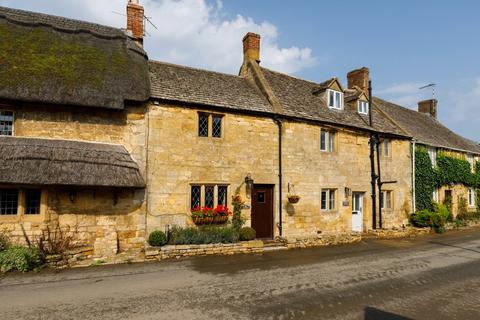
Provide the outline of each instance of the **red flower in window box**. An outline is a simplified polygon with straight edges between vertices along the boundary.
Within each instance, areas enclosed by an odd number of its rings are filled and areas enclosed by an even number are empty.
[[[192,210],[191,215],[193,221],[196,225],[211,224],[213,223],[218,224],[222,224],[228,221],[228,216],[233,214],[227,207],[222,205],[218,205],[218,206],[214,208],[197,206]]]

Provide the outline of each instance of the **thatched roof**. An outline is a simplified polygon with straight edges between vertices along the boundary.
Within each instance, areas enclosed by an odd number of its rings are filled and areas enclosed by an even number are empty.
[[[74,141],[27,138],[0,136],[0,184],[42,185],[85,186],[120,187],[126,187],[143,188],[145,184],[138,166],[124,147],[120,145],[114,145]]]
[[[124,107],[124,100],[141,101],[148,101],[150,89],[147,58],[142,48],[127,36],[123,30],[86,22],[37,13],[0,7],[0,98],[16,100],[120,109]]]

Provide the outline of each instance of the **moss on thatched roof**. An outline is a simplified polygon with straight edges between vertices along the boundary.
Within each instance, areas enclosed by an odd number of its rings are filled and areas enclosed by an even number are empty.
[[[145,184],[138,166],[124,147],[120,145],[105,144],[75,141],[42,139],[0,136],[0,184],[41,185],[88,186],[144,188]]]
[[[0,7],[0,75],[0,98],[29,101],[38,101],[50,103],[92,106],[112,108],[123,108],[125,100],[144,101],[149,97],[149,80],[147,59],[144,51],[124,34],[121,30],[53,16]]]

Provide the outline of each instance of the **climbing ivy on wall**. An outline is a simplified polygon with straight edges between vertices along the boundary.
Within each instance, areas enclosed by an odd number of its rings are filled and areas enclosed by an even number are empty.
[[[420,147],[415,150],[415,188],[416,210],[419,211],[427,209],[428,210],[433,210],[432,196],[436,183],[436,173],[432,167],[432,163],[426,149]]]
[[[437,164],[435,168],[432,167],[432,164],[426,148],[419,145],[415,152],[416,159],[415,162],[415,179],[416,187],[415,191],[416,201],[416,206],[417,210],[433,210],[432,195],[434,189],[445,185],[462,184],[466,186],[480,188],[480,163],[476,164],[475,173],[472,173],[470,164],[467,160],[453,157],[442,153],[438,154],[437,159]],[[480,196],[477,191],[477,199],[480,200]],[[477,200],[477,203],[480,210],[480,204]]]

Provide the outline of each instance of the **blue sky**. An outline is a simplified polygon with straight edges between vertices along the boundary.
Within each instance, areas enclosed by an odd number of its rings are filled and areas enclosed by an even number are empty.
[[[431,90],[417,90],[422,85],[433,82],[437,84],[436,90],[439,103],[439,120],[456,132],[473,140],[480,141],[480,73],[480,43],[478,33],[480,29],[480,1],[444,1],[422,0],[383,1],[367,0],[360,1],[254,0],[140,0],[146,6],[146,13],[160,29],[148,28],[150,36],[144,39],[150,58],[236,74],[241,62],[241,37],[247,31],[259,32],[262,36],[262,65],[306,79],[319,82],[336,75],[346,85],[345,75],[348,71],[363,66],[369,67],[376,95],[415,109],[417,100],[431,98]],[[0,0],[0,5],[38,11],[123,27],[125,17],[111,12],[124,12],[127,0]]]

